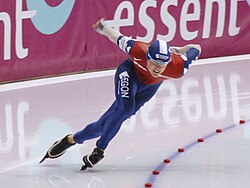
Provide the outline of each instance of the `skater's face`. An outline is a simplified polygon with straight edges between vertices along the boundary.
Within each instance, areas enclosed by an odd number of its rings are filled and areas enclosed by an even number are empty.
[[[147,68],[151,75],[155,78],[159,77],[159,75],[163,73],[167,66],[168,65],[161,65],[157,64],[150,60],[148,60],[147,63]]]

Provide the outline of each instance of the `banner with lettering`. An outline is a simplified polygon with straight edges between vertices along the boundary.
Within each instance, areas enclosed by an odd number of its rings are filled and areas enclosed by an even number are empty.
[[[114,44],[105,37],[98,34],[92,28],[92,24],[104,16],[108,24],[118,30],[125,35],[147,42],[157,39],[168,41],[170,45],[181,46],[191,43],[199,43],[202,47],[202,51],[201,58],[246,54],[250,53],[250,43],[246,42],[250,39],[250,8],[249,1],[227,0],[208,1],[194,0],[190,1],[180,0],[173,0],[169,1],[159,0],[151,0],[147,1],[139,0],[125,1],[119,0],[115,1],[89,0],[7,0],[0,0],[0,83],[10,82],[29,79],[82,72],[93,70],[100,70],[117,67],[127,56]]]

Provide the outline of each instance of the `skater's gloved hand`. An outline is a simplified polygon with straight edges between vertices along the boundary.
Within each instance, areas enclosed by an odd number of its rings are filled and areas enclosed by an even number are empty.
[[[103,34],[103,29],[105,25],[105,21],[104,18],[101,18],[101,19],[96,22],[96,23],[92,25],[93,29],[97,31],[99,34],[103,35],[104,33]]]

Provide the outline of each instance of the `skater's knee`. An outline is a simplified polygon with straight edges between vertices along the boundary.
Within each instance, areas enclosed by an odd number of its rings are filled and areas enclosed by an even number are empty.
[[[125,115],[131,116],[132,115],[135,113],[135,106],[132,104],[124,104],[126,105],[122,104],[124,105],[117,106],[116,111],[118,113],[122,116]]]

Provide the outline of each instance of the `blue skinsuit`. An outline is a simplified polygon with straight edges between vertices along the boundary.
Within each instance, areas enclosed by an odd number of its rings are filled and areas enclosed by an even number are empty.
[[[163,73],[167,77],[163,78],[153,78],[150,74],[146,67],[147,63],[146,55],[149,44],[140,41],[136,41],[128,37],[120,36],[117,41],[117,45],[126,53],[130,55],[130,58],[121,63],[116,72],[115,77],[115,93],[116,99],[109,109],[103,114],[99,120],[86,126],[84,129],[74,134],[74,140],[80,144],[87,140],[100,137],[95,145],[102,150],[105,150],[109,143],[119,130],[123,122],[138,111],[142,106],[154,96],[164,79],[167,79],[171,77],[178,78],[184,75],[184,69],[189,69],[189,65],[198,58],[200,51],[194,48],[190,48],[186,53],[186,60],[184,60],[176,54],[172,54],[172,61],[168,65]]]
[[[109,109],[103,114],[99,120],[86,126],[84,129],[74,134],[74,140],[80,144],[87,140],[96,138],[100,137],[96,144],[97,147],[103,150],[107,147],[109,143],[119,130],[123,122],[127,119],[132,115],[133,115],[143,106],[145,102],[149,101],[154,95],[162,83],[162,82],[152,85],[146,85],[141,82],[136,75],[135,71],[133,67],[134,66],[131,60],[127,59],[118,67],[115,76],[115,93],[116,99]]]

